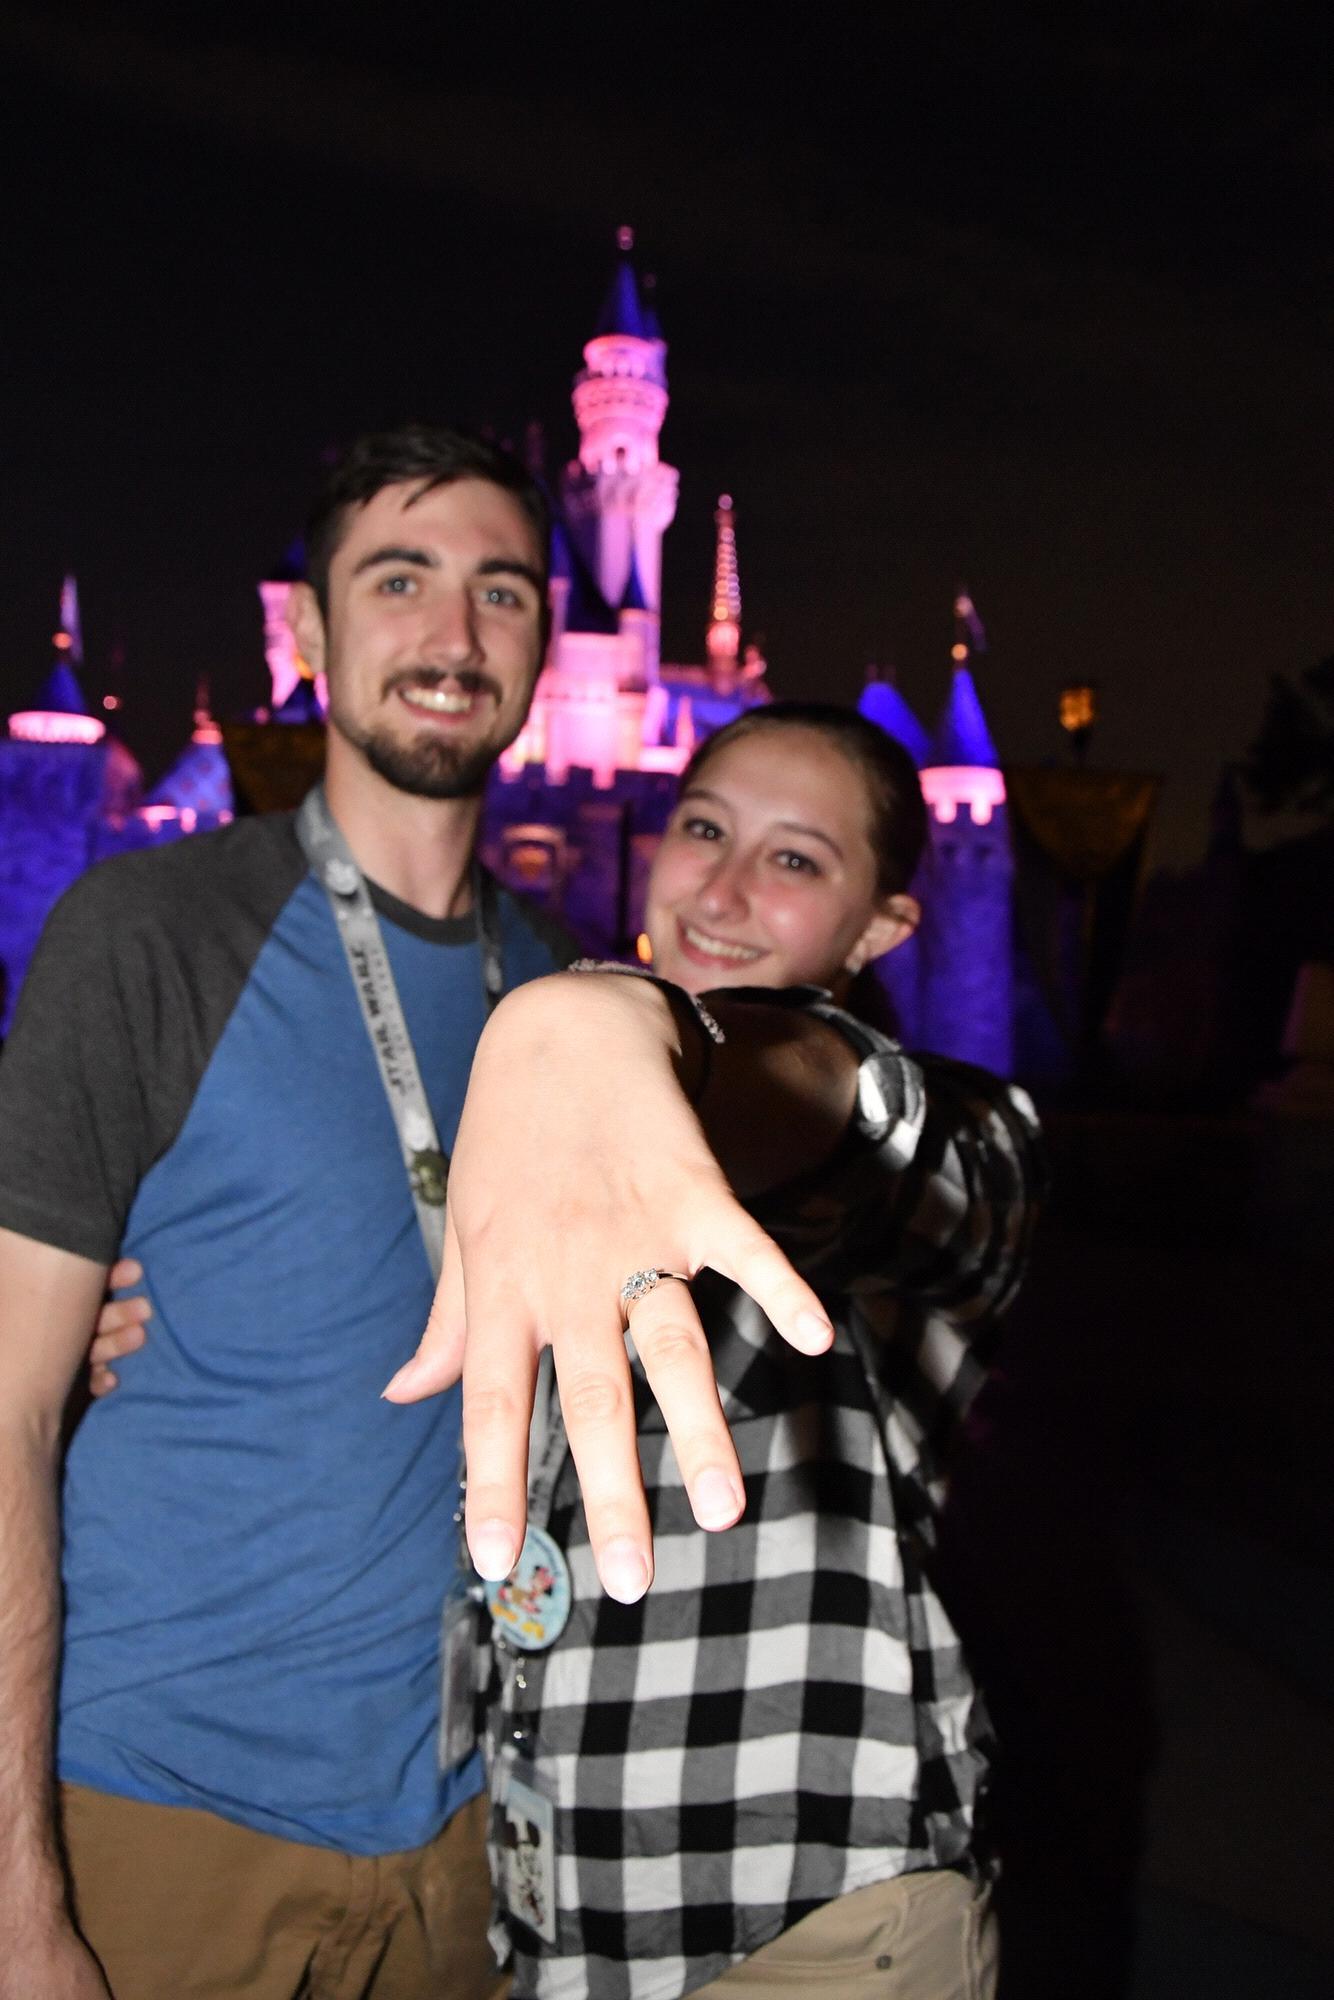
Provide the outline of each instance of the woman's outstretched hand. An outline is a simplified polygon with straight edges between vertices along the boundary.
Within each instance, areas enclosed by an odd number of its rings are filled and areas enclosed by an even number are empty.
[[[525,1533],[528,1433],[540,1350],[552,1346],[563,1420],[580,1480],[592,1547],[604,1589],[625,1603],[639,1599],[652,1579],[651,1541],[636,1448],[634,1406],[618,1291],[632,1271],[653,1267],[693,1274],[707,1266],[732,1279],[754,1299],[784,1337],[804,1353],[827,1348],[833,1332],[817,1297],[733,1195],[678,1080],[678,1063],[689,1073],[699,1051],[681,1043],[672,1005],[647,981],[593,973],[540,980],[506,997],[491,1019],[477,1051],[450,1171],[444,1267],[423,1343],[384,1391],[390,1401],[413,1402],[463,1377],[468,1543],[479,1572],[491,1579],[508,1574]],[[664,1417],[697,1521],[710,1530],[732,1525],[745,1506],[738,1462],[721,1408],[706,1340],[686,1285],[663,1281],[633,1308],[633,1341]]]

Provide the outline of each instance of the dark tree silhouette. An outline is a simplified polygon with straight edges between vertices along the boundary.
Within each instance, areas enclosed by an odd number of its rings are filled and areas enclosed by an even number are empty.
[[[1243,770],[1248,787],[1262,811],[1290,811],[1334,817],[1334,654],[1295,677],[1274,675],[1258,734],[1247,755]]]

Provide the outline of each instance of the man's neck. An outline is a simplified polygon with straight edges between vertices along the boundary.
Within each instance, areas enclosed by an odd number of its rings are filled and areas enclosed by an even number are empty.
[[[374,882],[427,917],[463,916],[471,907],[473,857],[481,804],[480,798],[432,799],[402,792],[364,766],[331,755],[324,782],[330,810],[360,868]]]

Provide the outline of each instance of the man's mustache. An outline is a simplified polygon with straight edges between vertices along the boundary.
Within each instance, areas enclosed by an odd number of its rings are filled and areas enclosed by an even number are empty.
[[[502,700],[503,689],[494,677],[475,669],[441,669],[423,666],[415,668],[400,670],[385,680],[383,692],[387,697],[398,691],[411,688],[430,690],[450,686],[470,695],[480,692],[488,694],[498,703]]]

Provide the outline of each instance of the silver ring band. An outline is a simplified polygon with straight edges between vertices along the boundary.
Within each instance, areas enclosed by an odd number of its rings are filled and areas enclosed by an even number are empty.
[[[659,1268],[650,1268],[633,1271],[620,1287],[619,1297],[622,1310],[628,1319],[631,1308],[645,1297],[663,1280],[673,1279],[688,1285],[690,1281],[686,1274]]]

